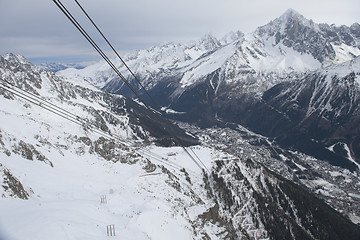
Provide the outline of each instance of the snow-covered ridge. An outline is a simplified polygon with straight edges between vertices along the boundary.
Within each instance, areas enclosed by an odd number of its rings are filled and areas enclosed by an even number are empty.
[[[279,101],[283,108],[291,102],[304,104],[304,97],[308,100],[307,105],[303,106],[307,109],[306,113],[304,117],[309,117],[316,112],[325,119],[331,119],[333,122],[337,118],[341,119],[353,116],[356,117],[359,111],[358,104],[360,100],[360,56],[348,61],[340,64],[334,65],[318,70],[309,73],[303,78],[285,85],[285,86],[278,95],[273,97],[271,101],[275,102]]]
[[[307,19],[302,15],[293,9],[288,9],[284,14],[265,25],[260,27],[255,31],[257,35],[264,36],[268,35],[272,36],[278,33],[282,34],[286,34],[287,33],[287,29],[290,25],[295,24],[302,25],[309,28],[313,28],[317,31],[319,31],[320,30],[317,24],[312,21]]]
[[[73,64],[74,63],[61,63],[59,62],[55,63],[56,62],[50,63],[46,63],[39,65],[41,67],[47,70],[49,70],[55,72],[67,69],[68,68],[82,69],[88,66],[96,63],[96,61],[90,61],[88,62],[81,62]]]
[[[132,71],[138,75],[146,81],[145,85],[150,84],[154,77],[159,73],[170,74],[173,70],[182,68],[188,65],[204,54],[218,49],[221,45],[219,41],[215,37],[210,34],[204,35],[204,37],[197,41],[192,41],[185,44],[166,43],[166,44],[160,46],[156,46],[146,49],[130,52],[124,55],[123,58]],[[60,72],[59,75],[68,77],[81,76],[91,83],[100,88],[102,88],[112,80],[117,77],[117,76],[104,60],[101,61],[93,65],[80,70],[70,68]],[[125,77],[129,77],[130,74],[119,59],[115,59],[114,62],[116,67],[118,67]]]
[[[323,69],[322,72],[325,73],[332,75],[336,75],[340,77],[344,77],[348,75],[349,74],[353,73],[358,76],[356,78],[359,85],[360,87],[360,56],[357,57],[350,61],[345,62],[341,64],[330,66],[326,68]]]
[[[15,64],[21,65],[25,66],[32,65],[24,56],[16,54],[10,53],[8,53],[4,55],[3,58],[10,63]]]

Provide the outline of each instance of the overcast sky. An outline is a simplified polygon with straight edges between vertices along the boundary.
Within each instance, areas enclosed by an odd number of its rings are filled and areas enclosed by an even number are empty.
[[[208,33],[220,38],[231,30],[239,30],[245,33],[253,32],[257,27],[265,24],[283,14],[287,9],[291,8],[317,23],[326,23],[340,25],[344,24],[349,26],[355,22],[360,23],[360,0],[184,0],[180,1],[166,0],[78,0],[119,52],[145,48],[167,42],[183,42],[197,39]],[[0,55],[10,52],[23,55],[35,63],[46,62],[75,62],[99,59],[98,55],[51,0],[0,0]],[[79,19],[82,24],[91,34],[95,34],[91,27],[79,11],[73,0],[62,0],[63,4]],[[96,41],[101,39],[95,36]]]

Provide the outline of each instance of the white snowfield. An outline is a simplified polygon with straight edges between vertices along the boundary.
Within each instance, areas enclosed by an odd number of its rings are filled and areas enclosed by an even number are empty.
[[[342,78],[346,76],[351,73],[355,73],[356,75],[355,81],[358,86],[360,86],[360,56],[359,56],[357,57],[356,57],[350,61],[344,62],[341,64],[330,66],[326,68],[323,69],[322,72],[324,75],[326,74],[334,76],[339,76],[337,77]]]
[[[8,197],[6,192],[1,192],[6,196],[0,199],[0,224],[2,231],[2,239],[35,240],[48,239],[87,239],[91,240],[108,239],[106,226],[114,224],[116,239],[192,239],[192,229],[189,221],[194,219],[207,208],[207,204],[198,204],[189,197],[166,184],[169,175],[164,174],[159,167],[151,175],[145,171],[141,163],[131,165],[120,163],[107,162],[95,155],[86,153],[80,157],[75,153],[78,149],[73,145],[70,149],[59,152],[55,149],[50,149],[46,155],[52,161],[54,168],[40,161],[29,161],[13,154],[1,161],[2,167],[11,171],[22,183],[25,189],[31,193],[29,200],[13,199]],[[180,179],[182,187],[186,189],[189,184],[180,173],[173,170]],[[208,152],[205,148],[197,153],[203,158]],[[190,176],[196,187],[198,176]],[[105,197],[107,203],[101,203],[101,197]],[[177,157],[186,161],[186,157],[182,155]],[[169,149],[165,151],[174,151],[174,149]]]

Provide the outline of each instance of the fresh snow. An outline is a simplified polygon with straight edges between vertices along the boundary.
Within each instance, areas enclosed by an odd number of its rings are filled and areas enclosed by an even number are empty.
[[[343,144],[343,146],[346,152],[347,152],[347,156],[348,160],[350,160],[352,162],[360,169],[360,164],[357,162],[355,160],[351,155],[351,152],[347,144]]]
[[[28,161],[17,157],[12,157],[1,162],[7,169],[14,171],[21,180],[24,186],[30,186],[34,193],[29,200],[1,199],[0,210],[1,214],[0,219],[2,228],[14,239],[34,239],[38,240],[45,239],[108,239],[106,235],[106,225],[115,224],[117,236],[121,236],[121,239],[143,239],[191,239],[191,230],[186,227],[190,224],[177,211],[182,212],[176,205],[176,201],[171,204],[170,199],[177,198],[184,199],[183,195],[174,190],[172,192],[165,183],[166,178],[164,174],[141,177],[146,172],[138,165],[130,166],[125,164],[100,161],[88,153],[80,158],[67,151],[64,155],[51,151],[54,168],[39,162]],[[100,204],[100,196],[106,196],[107,204]]]
[[[165,111],[166,113],[177,114],[183,114],[186,112],[179,112],[169,108],[163,107],[162,106],[161,111]]]
[[[1,140],[5,143],[5,148],[10,149],[21,140],[32,145],[49,159],[53,166],[37,160],[27,160],[19,155],[13,153],[8,157],[4,154],[1,161],[0,170],[6,168],[19,179],[30,196],[30,200],[22,200],[9,198],[8,193],[1,187],[0,210],[0,234],[7,234],[0,239],[28,240],[55,239],[108,239],[105,226],[114,224],[117,236],[123,239],[192,239],[192,230],[189,218],[185,216],[183,205],[192,206],[194,212],[198,206],[203,212],[205,205],[194,202],[191,197],[187,196],[167,184],[168,176],[158,166],[153,174],[147,173],[143,168],[146,161],[146,156],[138,163],[131,165],[118,162],[106,161],[99,156],[88,151],[80,151],[84,147],[81,143],[73,142],[72,137],[87,134],[80,127],[40,108],[35,106],[25,107],[26,102],[9,100],[0,96],[1,105],[0,118],[0,126],[7,126],[1,129]],[[180,147],[168,148],[149,146],[147,150],[164,157],[166,162],[174,162],[178,166],[189,170],[190,177],[193,182],[192,188],[197,190],[201,195],[203,191],[198,185],[202,180],[201,171]],[[212,163],[211,150],[200,146],[192,148],[210,169]],[[189,184],[179,169],[165,164],[168,169],[179,178],[182,188],[186,189]],[[101,204],[101,196],[106,196],[107,203]],[[97,138],[96,134],[87,133],[92,140]],[[168,156],[170,152],[176,155]],[[162,164],[151,159],[156,164]]]
[[[134,73],[142,75],[154,75],[160,71],[168,71],[175,68],[181,68],[186,66],[198,58],[205,53],[213,49],[210,43],[214,41],[212,36],[208,35],[203,38],[198,42],[194,41],[187,43],[183,45],[179,44],[167,43],[161,46],[156,46],[146,49],[125,53],[123,58],[126,63]],[[102,88],[114,78],[118,78],[115,73],[103,59],[97,63],[89,66],[83,69],[78,69],[70,68],[56,73],[59,75],[71,78],[75,76],[81,76],[92,84],[97,87]],[[114,64],[126,78],[130,76],[130,73],[119,59],[112,59]]]
[[[360,224],[360,217],[350,213],[349,215],[348,215],[351,221],[356,224]]]
[[[205,57],[197,60],[186,68],[185,73],[180,82],[182,88],[186,87],[194,84],[198,80],[211,73],[221,68],[232,54],[233,54],[236,48],[236,44],[232,43]]]
[[[309,54],[302,54],[292,49],[285,46],[281,43],[275,45],[275,37],[271,37],[267,39],[257,39],[252,35],[251,34],[247,35],[248,40],[248,44],[244,43],[248,50],[252,48],[254,53],[255,51],[253,42],[259,41],[256,46],[262,46],[263,50],[266,55],[265,57],[260,55],[254,55],[257,57],[253,57],[250,53],[249,56],[250,65],[258,72],[272,73],[270,72],[289,73],[295,71],[300,72],[304,72],[308,71],[315,70],[321,67],[321,63],[315,59]]]
[[[330,66],[321,70],[322,73],[325,74],[330,75],[330,77],[335,76],[339,76],[337,77],[342,78],[352,73],[354,73],[356,74],[356,78],[355,79],[359,87],[360,85],[360,76],[359,78],[360,72],[360,55],[352,60],[339,64]]]
[[[332,45],[336,53],[336,58],[334,59],[334,63],[342,63],[350,60],[355,56],[360,56],[360,49],[356,47],[346,45],[346,44],[343,43],[339,45],[333,44]]]

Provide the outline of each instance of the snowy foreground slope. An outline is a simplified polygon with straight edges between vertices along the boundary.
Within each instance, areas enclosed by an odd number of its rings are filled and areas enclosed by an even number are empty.
[[[159,131],[135,125],[140,122],[131,122],[131,114],[141,108],[115,101],[118,97],[126,102],[125,98],[101,92],[80,79],[64,79],[34,66],[21,56],[10,54],[0,58],[0,182],[0,239],[18,240],[67,239],[265,239],[360,239],[360,229],[320,200],[298,186],[278,176],[253,160],[236,157],[210,147],[199,145],[190,147],[202,161],[208,170],[200,170],[179,146],[163,147],[155,143]],[[59,106],[69,114],[66,119],[48,103]],[[107,236],[107,226],[114,226],[115,236]],[[73,112],[77,117],[71,118]]]
[[[138,154],[121,144],[107,139],[82,126],[61,117],[41,107],[19,98],[1,88],[1,133],[0,137],[1,159],[0,165],[2,180],[0,212],[2,234],[4,239],[106,239],[106,225],[114,224],[118,235],[125,239],[166,239],[176,230],[179,239],[191,238],[191,231],[185,227],[190,224],[180,214],[176,222],[172,217],[178,210],[179,201],[184,201],[187,206],[195,205],[193,212],[197,213],[196,203],[197,197],[190,194],[186,196],[169,186],[171,174],[149,163],[145,157]],[[101,100],[81,97],[76,91],[64,98],[60,96],[75,88],[74,83],[64,82],[47,72],[38,70],[20,56],[9,55],[2,58],[1,78],[24,88],[37,90],[47,100],[91,121],[93,116],[105,109]],[[112,115],[111,123],[105,120],[112,134],[122,135],[130,140],[137,136],[129,125],[128,116]],[[157,147],[151,147],[163,157],[169,151],[175,152],[177,148],[168,150]],[[86,86],[93,94],[98,91],[85,82],[81,82],[82,86]],[[100,196],[106,196],[107,203],[100,205]],[[206,204],[202,206],[199,212],[206,210]],[[184,183],[184,191],[189,191]],[[148,172],[154,175],[144,176]],[[201,176],[199,171],[195,176]],[[168,201],[178,199],[172,203]],[[28,199],[27,201],[17,199]]]

